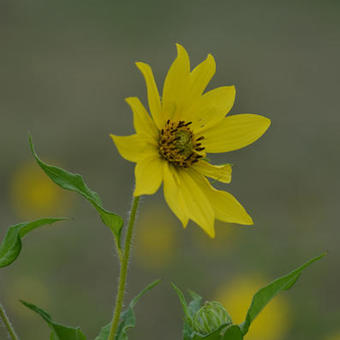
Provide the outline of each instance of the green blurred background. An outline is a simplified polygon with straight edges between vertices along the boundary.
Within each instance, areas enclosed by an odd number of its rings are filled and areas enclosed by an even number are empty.
[[[46,340],[49,333],[44,323],[18,302],[19,297],[44,308],[58,321],[81,327],[92,340],[111,317],[113,296],[117,282],[118,266],[110,231],[101,224],[95,210],[76,195],[59,190],[49,182],[34,164],[28,148],[27,133],[31,131],[39,156],[71,171],[83,174],[89,186],[101,195],[105,206],[126,217],[133,188],[133,164],[121,158],[109,137],[110,133],[125,135],[132,132],[132,115],[123,98],[137,95],[145,102],[146,96],[144,82],[133,62],[142,61],[151,63],[160,87],[170,64],[175,57],[175,42],[180,42],[187,48],[194,66],[212,52],[217,62],[217,73],[209,87],[235,84],[238,96],[232,113],[260,113],[272,119],[272,127],[258,142],[242,150],[214,157],[215,162],[234,162],[232,185],[222,186],[239,198],[255,220],[255,228],[218,223],[216,240],[211,240],[193,223],[184,231],[166,206],[161,193],[143,199],[129,274],[127,301],[153,279],[162,278],[162,284],[143,299],[137,307],[137,326],[130,334],[130,339],[180,339],[182,310],[170,284],[171,280],[184,290],[190,288],[202,294],[205,299],[221,299],[236,321],[241,321],[254,288],[288,271],[309,258],[328,250],[328,257],[308,270],[292,291],[283,294],[269,306],[248,340],[340,339],[339,280],[339,230],[337,214],[339,207],[339,63],[340,5],[338,1],[253,1],[249,0],[115,1],[20,1],[0,0],[0,196],[1,238],[9,225],[41,216],[71,216],[72,220],[37,231],[27,237],[20,257],[12,266],[2,269],[0,275],[0,297],[22,338],[26,340]],[[0,340],[7,337],[0,327]]]

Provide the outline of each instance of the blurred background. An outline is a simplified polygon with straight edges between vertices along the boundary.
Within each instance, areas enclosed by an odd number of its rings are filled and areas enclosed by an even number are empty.
[[[129,275],[127,301],[154,279],[161,278],[162,282],[136,306],[137,327],[131,331],[129,339],[155,339],[172,340],[181,338],[182,314],[180,304],[170,286],[171,280],[184,290],[189,288],[201,294],[205,300],[217,299],[224,303],[236,322],[242,321],[253,294],[257,288],[325,250],[329,251],[328,256],[305,272],[293,290],[283,293],[268,306],[249,334],[248,340],[340,339],[339,244],[340,233],[337,214],[339,207],[339,146],[340,108],[339,101],[340,3],[334,0],[314,1],[189,0],[181,1],[132,0],[126,1],[19,1],[1,0],[0,5],[0,237],[4,236],[8,226],[42,216],[70,216],[72,220],[37,230],[25,239],[22,254],[12,266],[2,269],[0,275],[0,298],[21,337],[26,340],[43,340],[49,337],[48,328],[41,319],[19,303],[18,298],[34,303],[49,312],[55,320],[74,326],[79,325],[91,340],[111,318],[113,297],[117,284],[118,264],[110,231],[102,225],[94,209],[77,195],[60,190],[48,180],[33,162],[28,146],[27,135],[30,131],[41,159],[83,175],[90,188],[101,194],[105,207],[127,217],[133,186],[133,164],[121,158],[109,137],[110,133],[125,135],[132,133],[132,115],[123,98],[137,95],[146,103],[145,84],[133,62],[142,60],[151,64],[160,88],[170,64],[176,56],[175,42],[180,42],[187,48],[194,66],[211,53],[216,57],[217,72],[208,88],[234,84],[237,90],[236,103],[231,113],[260,113],[272,119],[272,127],[259,141],[244,149],[213,157],[214,162],[234,163],[232,184],[222,187],[237,196],[255,220],[254,228],[217,223],[217,238],[211,241],[194,223],[184,230],[165,204],[161,193],[142,200]],[[7,337],[0,327],[0,340]]]

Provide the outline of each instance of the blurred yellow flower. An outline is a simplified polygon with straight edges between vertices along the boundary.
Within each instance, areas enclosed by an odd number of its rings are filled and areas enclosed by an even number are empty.
[[[23,219],[30,219],[52,215],[64,212],[68,208],[70,203],[69,196],[65,194],[62,190],[47,177],[35,162],[28,162],[23,164],[15,170],[10,183],[10,196],[13,208],[19,217]]]
[[[234,196],[227,192],[215,189],[206,178],[206,176],[227,184],[231,181],[231,164],[214,166],[205,160],[207,153],[216,153],[232,151],[245,147],[260,138],[270,125],[270,120],[262,116],[253,114],[242,114],[225,117],[232,107],[235,99],[235,86],[225,86],[203,93],[214,74],[216,66],[213,56],[209,54],[206,59],[191,71],[189,57],[186,50],[177,43],[177,57],[171,66],[166,76],[161,99],[150,65],[138,61],[137,66],[143,74],[146,83],[150,115],[137,97],[132,97],[125,99],[133,111],[136,134],[129,136],[110,135],[122,157],[137,164],[135,169],[136,185],[134,195],[154,194],[163,183],[164,194],[166,202],[185,227],[190,219],[199,225],[212,238],[215,234],[214,225],[215,219],[227,222],[249,225],[254,222]]]
[[[25,308],[20,304],[18,300],[20,299],[28,301],[33,301],[38,305],[42,306],[50,304],[50,292],[47,286],[42,281],[35,277],[31,276],[18,276],[12,283],[5,286],[5,293],[6,303],[13,312],[18,315],[25,317],[34,318],[29,310]]]
[[[221,302],[232,317],[233,322],[239,324],[244,321],[247,311],[251,303],[252,298],[256,291],[270,282],[256,275],[255,276],[236,277],[227,285],[219,288],[216,295],[216,300]],[[246,340],[279,340],[284,336],[289,328],[289,319],[288,314],[289,308],[288,303],[282,295],[274,298],[256,318],[250,327],[249,332],[246,336]]]
[[[137,262],[144,267],[153,269],[163,267],[170,263],[174,256],[176,247],[175,242],[175,229],[173,226],[174,222],[171,216],[165,211],[157,205],[150,208],[144,209],[137,223],[137,231],[135,255]]]
[[[329,336],[324,339],[326,340],[340,340],[340,331],[336,333]]]

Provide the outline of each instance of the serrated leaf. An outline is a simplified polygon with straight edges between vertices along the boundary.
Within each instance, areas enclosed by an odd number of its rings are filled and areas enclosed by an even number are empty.
[[[21,303],[42,317],[46,322],[52,331],[50,336],[50,340],[86,340],[85,335],[81,332],[80,328],[74,328],[62,325],[53,321],[50,315],[46,312],[40,308],[30,303],[21,300]]]
[[[28,233],[37,228],[60,221],[66,220],[66,218],[44,218],[33,221],[21,223],[16,225],[10,226],[6,233],[4,238],[0,246],[0,268],[7,266],[14,262],[19,255],[22,248],[22,238]]]
[[[135,297],[131,301],[128,307],[121,315],[120,322],[117,330],[117,334],[115,336],[115,340],[128,340],[127,330],[131,328],[135,327],[136,319],[135,320],[134,308],[139,299],[144,295],[150,290],[160,283],[160,280],[156,280],[147,286]],[[111,322],[101,329],[100,333],[95,340],[107,340],[110,332]]]
[[[225,332],[222,338],[222,340],[243,340],[243,335],[241,330],[239,326],[237,325],[233,325],[229,327],[228,327]]]
[[[247,333],[252,322],[256,317],[262,310],[270,301],[274,297],[281,291],[290,289],[294,285],[298,279],[302,271],[307,267],[313,263],[317,261],[326,255],[325,253],[319,256],[312,259],[307,262],[301,266],[286,275],[279,278],[275,280],[265,287],[259,290],[254,296],[246,316],[245,320],[240,326],[243,335],[247,334]]]
[[[118,215],[103,208],[101,200],[98,194],[90,189],[89,188],[84,181],[83,177],[81,175],[72,173],[58,167],[49,165],[45,163],[40,159],[35,151],[31,136],[29,136],[29,142],[32,153],[34,157],[38,164],[41,168],[51,180],[62,188],[66,190],[76,192],[82,196],[92,204],[99,214],[101,219],[104,224],[110,228],[114,235],[116,239],[119,249],[120,247],[120,238],[121,232],[123,225],[123,219]]]

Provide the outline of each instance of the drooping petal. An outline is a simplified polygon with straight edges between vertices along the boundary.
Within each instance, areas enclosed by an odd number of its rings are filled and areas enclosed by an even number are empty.
[[[232,151],[242,148],[254,142],[263,135],[270,125],[270,120],[267,118],[260,115],[252,114],[237,114],[225,118],[217,124],[210,128],[205,129],[199,132],[204,135],[206,151],[212,153],[216,153]]]
[[[159,156],[155,157],[149,157],[144,159],[137,162],[135,169],[136,187],[135,186],[134,196],[146,195],[150,195],[155,193],[159,188],[162,182],[163,176],[163,160],[161,160]]]
[[[147,139],[135,134],[136,135],[124,136],[118,136],[111,134],[110,137],[111,137],[119,152],[122,157],[132,162],[136,162],[144,158],[149,157],[154,155],[158,155],[158,151],[156,145],[150,143]]]
[[[197,173],[192,175],[196,180],[200,182],[200,186],[202,190],[214,209],[215,217],[219,220],[231,223],[235,223],[245,225],[252,225],[253,221],[252,219],[243,207],[237,200],[233,195],[227,192],[215,189],[209,182],[206,178],[202,177]]]
[[[158,128],[161,129],[163,125],[163,121],[162,117],[161,106],[160,98],[158,90],[153,74],[151,67],[147,64],[142,62],[135,63],[144,76],[147,88],[147,92],[149,107],[152,116]]]
[[[212,239],[215,235],[214,224],[215,215],[211,204],[206,196],[203,191],[200,183],[201,179],[194,178],[193,175],[195,172],[191,170],[186,171],[181,169],[178,173],[180,180],[180,190],[183,196],[185,203],[186,212],[190,219],[200,226]]]
[[[207,92],[194,102],[194,103],[185,113],[186,119],[193,122],[192,127],[199,133],[202,128],[210,127],[217,123],[221,121],[231,109],[234,103],[236,91],[234,86],[222,86],[224,87],[219,87]]]
[[[158,134],[158,130],[154,122],[139,99],[140,98],[134,97],[129,97],[125,99],[131,108],[133,112],[133,120],[135,129],[138,135],[145,135],[150,137],[156,140]]]
[[[163,116],[167,119],[176,119],[180,116],[183,105],[184,100],[186,99],[188,90],[190,85],[190,62],[189,57],[186,51],[182,45],[176,44],[177,50],[177,56],[175,60],[172,64],[169,70],[165,79],[163,90],[162,101],[162,108]]]
[[[163,167],[163,171],[164,171],[163,175],[164,183],[163,181],[164,196],[167,203],[170,208],[173,212],[179,219],[181,221],[184,228],[186,227],[189,219],[187,213],[186,215],[185,203],[183,199],[182,195],[180,191],[180,184],[177,173],[176,169],[168,164],[168,162],[164,162]]]
[[[203,160],[200,160],[199,162],[193,165],[193,168],[203,175],[219,181],[225,183],[230,183],[231,181],[232,172],[232,168],[231,164],[219,165],[213,165]]]

